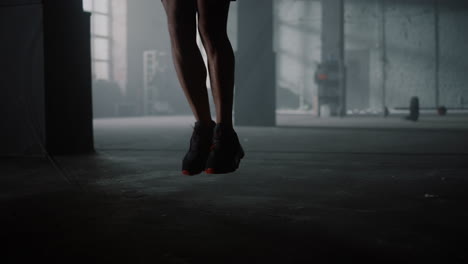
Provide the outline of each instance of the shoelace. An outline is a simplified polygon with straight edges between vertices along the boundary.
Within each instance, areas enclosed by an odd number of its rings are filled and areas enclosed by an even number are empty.
[[[198,150],[202,148],[205,144],[203,143],[208,143],[203,141],[205,141],[203,137],[204,136],[204,132],[206,132],[207,136],[207,140],[210,140],[208,139],[209,133],[206,131],[202,131],[201,127],[200,129],[199,127],[198,129],[194,127],[194,128],[191,140],[191,150]]]
[[[210,151],[213,151],[220,148],[223,145],[228,147],[229,148],[231,144],[231,142],[225,140],[231,138],[234,140],[238,137],[237,136],[235,132],[229,133],[224,133],[217,131],[216,132],[213,141],[212,145],[210,147]],[[233,146],[237,143],[233,142],[232,141],[232,146]],[[223,138],[224,136],[224,140]]]

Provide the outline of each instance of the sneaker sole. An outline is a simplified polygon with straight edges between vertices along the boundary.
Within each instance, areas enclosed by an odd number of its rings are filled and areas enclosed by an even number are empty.
[[[232,169],[222,171],[214,169],[215,168],[207,168],[205,171],[206,174],[225,174],[235,172],[239,167],[241,159],[245,156],[244,155],[242,152],[236,159],[234,168],[230,168]]]
[[[188,176],[192,176],[200,174],[202,171],[196,172],[191,172],[187,170],[182,170],[182,174]]]

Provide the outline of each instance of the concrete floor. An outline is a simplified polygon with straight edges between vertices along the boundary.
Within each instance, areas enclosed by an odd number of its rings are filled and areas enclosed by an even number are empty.
[[[0,158],[0,232],[3,243],[0,263],[20,263],[43,260],[53,263],[406,263],[468,263],[468,116],[424,116],[419,123],[406,122],[397,117],[388,118],[362,117],[322,120],[295,115],[278,117],[279,128],[239,127],[238,133],[247,154],[238,172],[227,175],[203,175],[188,177],[180,175],[180,160],[186,150],[191,132],[192,119],[188,117],[165,117],[122,119],[101,119],[95,121],[96,155],[75,157],[56,157],[52,160],[40,158]]]

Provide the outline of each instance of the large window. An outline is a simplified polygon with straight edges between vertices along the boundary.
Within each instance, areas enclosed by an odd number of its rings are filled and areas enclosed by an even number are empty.
[[[111,66],[112,62],[111,55],[111,15],[110,4],[111,0],[83,0],[83,9],[86,11],[91,12],[91,31],[92,61],[93,75],[95,79],[100,79],[107,80],[111,79]]]

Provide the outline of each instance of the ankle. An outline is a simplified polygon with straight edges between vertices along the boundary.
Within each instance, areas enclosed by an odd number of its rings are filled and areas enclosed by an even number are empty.
[[[201,125],[200,126],[208,128],[213,128],[217,125],[216,124],[213,120],[209,119],[211,120],[199,120],[195,122]]]
[[[220,128],[219,129],[230,131],[230,130],[234,130],[234,127],[232,123],[219,122],[221,123],[217,123],[216,126]]]

